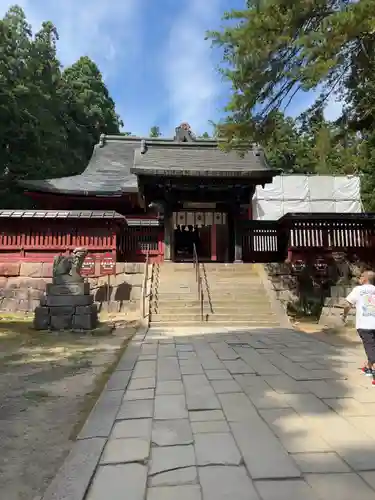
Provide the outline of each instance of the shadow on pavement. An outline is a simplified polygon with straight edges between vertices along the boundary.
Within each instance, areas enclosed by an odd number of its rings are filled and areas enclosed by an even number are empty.
[[[174,329],[151,327],[142,345],[138,365],[157,358],[156,401],[158,397],[158,376],[169,361],[177,358],[184,385],[189,416],[199,420],[199,413],[221,408],[237,443],[250,476],[255,482],[284,480],[293,475],[288,472],[283,475],[282,469],[288,470],[275,444],[281,445],[285,458],[293,463],[316,495],[310,498],[327,499],[338,493],[340,500],[356,497],[363,499],[375,498],[375,493],[368,485],[375,489],[375,399],[375,387],[371,387],[371,380],[360,372],[365,356],[360,346],[343,338],[334,345],[321,333],[307,334],[290,329],[274,328],[257,329],[221,328],[178,328]],[[267,493],[260,497],[265,500],[284,500],[281,483],[278,494]],[[285,495],[292,495],[295,490],[291,489]]]

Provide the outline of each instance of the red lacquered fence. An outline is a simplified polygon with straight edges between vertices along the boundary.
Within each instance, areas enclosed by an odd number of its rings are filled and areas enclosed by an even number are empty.
[[[46,262],[53,261],[54,256],[58,254],[66,254],[78,247],[86,247],[90,253],[97,257],[104,253],[111,252],[117,261],[144,262],[148,252],[150,262],[159,262],[163,259],[164,249],[164,231],[159,227],[118,227],[109,223],[97,228],[98,221],[75,221],[70,223],[55,221],[46,228],[46,221],[40,221],[39,226],[23,220],[0,224],[0,261],[41,261]]]
[[[99,255],[110,251],[116,257],[116,226],[107,221],[87,220],[82,219],[72,220],[50,220],[52,221],[33,219],[21,219],[8,220],[0,219],[0,260],[5,261],[9,260],[18,261],[40,261],[47,262],[52,261],[55,255],[69,253],[77,247],[86,247],[90,254]]]
[[[83,228],[65,228],[60,230],[48,229],[42,229],[44,230],[20,228],[16,233],[14,229],[2,230],[0,233],[0,246],[1,250],[21,250],[25,251],[48,250],[55,250],[62,251],[71,250],[77,247],[86,247],[99,250],[105,250],[116,246],[116,236],[110,233],[104,234],[102,230]]]
[[[356,253],[360,256],[369,256],[375,247],[375,219],[365,219],[364,214],[352,214],[351,220],[342,220],[338,214],[337,219],[329,218],[325,220],[300,220],[296,217],[283,218],[278,221],[248,221],[243,227],[242,239],[243,253],[243,260],[250,262],[271,262],[282,261],[289,254],[295,251],[308,253],[313,252],[318,253],[323,251]],[[356,215],[358,219],[354,220]]]
[[[67,217],[71,212],[36,212],[36,217],[6,217],[0,210],[0,260],[51,262],[56,254],[70,253],[76,247],[86,247],[92,255],[98,256],[110,252],[116,260],[121,262],[144,262],[148,254],[150,262],[161,262],[164,257],[164,230],[162,226],[156,225],[143,226],[139,225],[130,226],[124,221],[124,217],[106,212],[90,212],[91,216]],[[242,254],[244,262],[272,262],[283,261],[292,252],[303,253],[329,251],[345,251],[368,257],[372,255],[375,244],[375,214],[372,219],[369,214],[350,214],[346,216],[326,217],[324,220],[323,214],[310,220],[300,214],[292,214],[292,216],[285,216],[278,221],[243,221],[241,228]],[[234,244],[228,240],[228,245]]]

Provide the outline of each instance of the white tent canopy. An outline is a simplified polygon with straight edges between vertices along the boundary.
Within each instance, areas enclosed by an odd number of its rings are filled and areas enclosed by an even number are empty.
[[[358,176],[337,176],[315,175],[282,175],[274,178],[272,183],[267,185],[263,188],[258,185],[252,202],[253,220],[277,220],[284,215],[291,212],[298,213],[359,213],[363,211],[360,195],[360,180]]]

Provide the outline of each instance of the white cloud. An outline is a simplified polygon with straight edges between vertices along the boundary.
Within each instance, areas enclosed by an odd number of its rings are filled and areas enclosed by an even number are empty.
[[[286,113],[293,117],[298,117],[302,113],[312,106],[319,97],[320,96],[321,88],[319,87],[318,89],[312,90],[308,92],[299,93],[292,102],[290,106],[287,108]],[[324,110],[324,116],[326,120],[333,121],[337,120],[341,116],[343,108],[343,102],[339,99],[337,95],[332,94],[326,103]]]
[[[341,115],[343,110],[343,105],[342,101],[339,100],[337,96],[332,96],[329,100],[328,98],[327,104],[324,110],[324,115],[326,120],[333,121],[337,120]]]
[[[109,4],[101,0],[54,0],[46,3],[41,0],[0,0],[0,15],[4,14],[10,6],[16,3],[24,9],[27,19],[31,24],[35,32],[43,21],[51,20],[57,28],[60,38],[58,45],[58,55],[64,65],[69,65],[83,55],[87,55],[94,59],[99,65],[104,74],[108,74],[112,69],[118,56],[125,57],[133,57],[137,49],[140,45],[137,41],[137,37],[140,33],[140,17],[142,0],[112,0]]]
[[[210,46],[210,42],[204,40],[206,30],[212,26],[222,14],[219,0],[190,0],[181,10],[180,14],[171,27],[167,47],[163,55],[165,84],[169,95],[170,121],[169,126],[172,128],[185,121],[189,123],[194,131],[201,133],[209,128],[208,121],[215,113],[215,101],[219,94],[221,87],[220,78],[210,56],[212,52]]]

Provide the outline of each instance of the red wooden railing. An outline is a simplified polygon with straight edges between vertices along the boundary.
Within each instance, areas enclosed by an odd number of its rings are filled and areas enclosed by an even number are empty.
[[[27,250],[70,250],[81,246],[103,250],[112,248],[115,245],[113,240],[114,234],[94,234],[102,231],[76,230],[68,229],[57,231],[43,231],[36,229],[15,233],[8,231],[0,231],[0,247],[1,251],[22,249]]]
[[[374,229],[363,227],[359,223],[342,221],[332,221],[319,223],[306,221],[294,221],[294,227],[290,229],[289,247],[301,249],[306,248],[310,249],[315,248],[322,248],[332,250],[357,249],[371,248],[374,244]]]
[[[341,220],[333,220],[311,221],[294,219],[288,225],[283,227],[279,221],[249,221],[243,228],[242,238],[243,260],[251,262],[274,262],[282,260],[288,255],[296,251],[299,253],[329,251],[344,251],[350,253],[368,254],[372,252],[375,246],[375,220],[372,228],[371,223],[360,220],[355,221]]]
[[[98,254],[106,252],[112,252],[116,256],[116,230],[110,225],[104,225],[104,227],[96,227],[89,221],[82,221],[68,224],[57,221],[54,225],[47,228],[44,227],[44,221],[39,221],[40,228],[33,224],[27,226],[27,221],[15,221],[11,227],[7,224],[0,227],[0,258],[3,260],[27,260],[29,261],[41,259],[46,262],[53,259],[54,256],[59,253],[67,253],[78,247],[86,247],[90,254]],[[72,227],[74,223],[76,227]]]
[[[163,228],[159,226],[120,226],[102,219],[41,220],[25,219],[2,219],[0,227],[0,260],[20,260],[49,262],[57,253],[67,253],[78,247],[86,247],[92,255],[111,252],[117,261],[144,262],[148,253],[150,263],[160,263],[164,258],[164,235]],[[242,244],[243,260],[250,262],[273,262],[285,260],[288,252],[341,251],[364,254],[371,254],[375,245],[375,220],[342,220],[338,219],[316,220],[302,220],[296,217],[284,224],[279,221],[245,221],[242,230]]]

